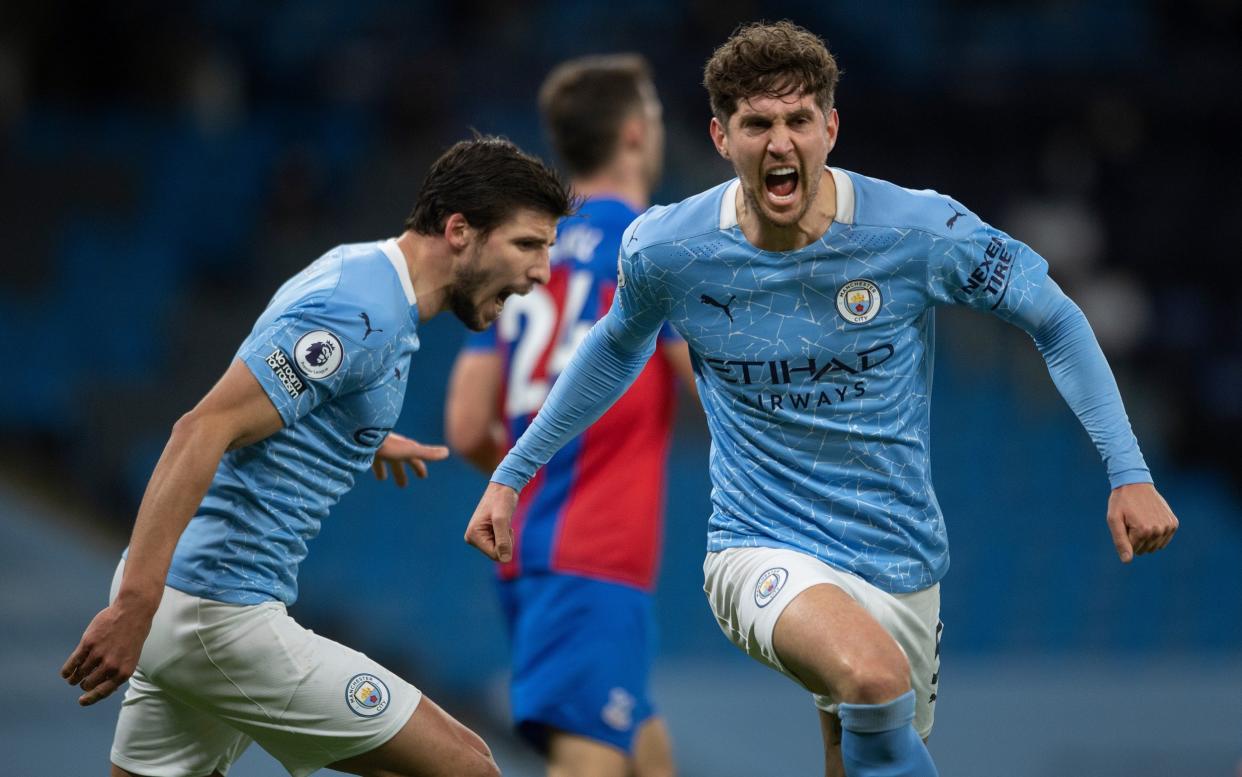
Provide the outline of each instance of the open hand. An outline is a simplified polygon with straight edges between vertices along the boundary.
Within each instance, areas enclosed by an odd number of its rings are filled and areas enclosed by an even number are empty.
[[[445,460],[449,454],[448,448],[444,446],[423,444],[391,431],[377,451],[372,468],[377,479],[382,481],[388,479],[388,471],[391,470],[394,481],[398,487],[403,488],[408,484],[408,477],[404,467],[408,465],[418,478],[426,478],[428,474],[426,462]]]
[[[1120,561],[1128,564],[1134,556],[1154,552],[1164,548],[1171,540],[1180,523],[1167,503],[1151,483],[1137,483],[1118,487],[1111,492],[1108,505],[1107,521]]]
[[[465,541],[496,561],[507,562],[511,559],[514,541],[511,525],[512,517],[517,505],[518,497],[517,492],[510,487],[493,482],[489,484],[468,525],[465,535]]]

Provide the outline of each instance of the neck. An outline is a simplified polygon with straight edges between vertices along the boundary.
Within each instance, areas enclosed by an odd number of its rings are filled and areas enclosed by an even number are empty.
[[[627,167],[615,166],[590,176],[575,177],[571,182],[575,194],[589,198],[607,196],[615,197],[627,203],[636,211],[644,211],[650,205],[650,188],[640,170]]]
[[[796,222],[786,225],[774,223],[764,216],[760,208],[751,198],[743,186],[739,186],[736,195],[736,203],[739,225],[748,241],[757,248],[770,251],[791,251],[800,249],[822,238],[834,221],[837,205],[835,181],[830,171],[824,167],[815,195],[806,211]]]
[[[447,291],[452,279],[453,258],[446,241],[438,235],[424,235],[407,229],[396,241],[406,262],[417,301],[420,322],[424,322],[444,311],[447,301]]]

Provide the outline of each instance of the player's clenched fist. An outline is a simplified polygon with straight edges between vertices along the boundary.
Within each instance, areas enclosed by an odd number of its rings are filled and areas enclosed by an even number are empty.
[[[511,522],[518,500],[517,492],[509,487],[494,482],[489,484],[468,525],[465,535],[465,541],[474,546],[494,560],[507,563],[512,556],[513,540]]]
[[[150,629],[151,618],[125,611],[115,603],[97,614],[85,631],[79,644],[61,669],[61,676],[71,685],[79,685],[86,692],[79,697],[79,704],[86,706],[106,698],[130,678],[136,668],[143,644]]]
[[[1164,548],[1171,540],[1180,523],[1167,503],[1151,483],[1138,483],[1119,487],[1111,492],[1108,506],[1107,521],[1118,555],[1123,563],[1129,563],[1134,556],[1154,552]]]

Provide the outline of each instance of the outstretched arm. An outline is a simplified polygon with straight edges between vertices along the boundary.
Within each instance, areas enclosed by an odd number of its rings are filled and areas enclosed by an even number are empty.
[[[1136,555],[1160,550],[1171,540],[1179,522],[1156,491],[1133,432],[1110,368],[1083,313],[1047,275],[1048,263],[1029,247],[985,223],[958,202],[947,200],[961,219],[957,226],[958,236],[928,257],[929,291],[937,302],[962,304],[997,315],[1028,332],[1035,341],[1062,396],[1086,429],[1105,463],[1113,491],[1110,497],[1107,521],[1120,559],[1127,564]]]
[[[612,310],[594,326],[554,386],[534,421],[498,467],[467,528],[465,539],[494,560],[509,561],[512,551],[511,518],[517,502],[517,494],[552,455],[596,420],[621,396],[637,377],[654,351],[660,320],[627,318],[620,304],[614,304]]]
[[[78,702],[85,707],[110,695],[132,675],[162,596],[165,578],[178,540],[202,500],[226,451],[264,440],[283,426],[281,417],[252,372],[238,359],[197,406],[177,421],[147,487],[135,522],[121,584],[115,600],[92,620],[79,643],[62,668],[61,676],[84,691]]]
[[[1154,486],[1133,434],[1113,375],[1084,314],[1051,279],[1046,279],[1038,296],[1039,304],[1032,307],[1038,314],[1017,317],[1015,322],[1030,333],[1047,364],[1055,385],[1088,432],[1105,462],[1113,490],[1109,500],[1107,521],[1119,558],[1127,564],[1135,556],[1160,550],[1168,544],[1178,527],[1178,520]]]

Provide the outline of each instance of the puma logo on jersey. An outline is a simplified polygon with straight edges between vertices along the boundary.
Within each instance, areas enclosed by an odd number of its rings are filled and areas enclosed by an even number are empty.
[[[723,311],[732,323],[734,319],[729,308],[736,299],[736,295],[730,295],[730,297],[726,302],[722,303],[707,294],[702,294],[699,301],[703,304],[719,308]]]
[[[959,212],[952,206],[950,206],[953,210],[954,215],[949,218],[945,223],[946,227],[950,229],[954,228],[955,224],[959,217],[966,215],[964,212]]]
[[[363,338],[365,340],[372,332],[382,333],[384,329],[373,328],[368,314],[364,311],[359,313],[359,317],[363,320],[366,328]]]

